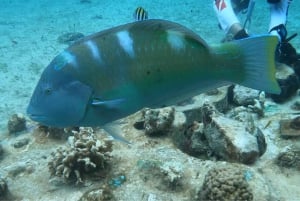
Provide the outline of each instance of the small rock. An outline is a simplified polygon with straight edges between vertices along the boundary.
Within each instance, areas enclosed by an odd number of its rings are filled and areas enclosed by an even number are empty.
[[[192,125],[188,125],[182,124],[180,128],[180,124],[177,125],[173,123],[172,130],[170,133],[171,136],[175,145],[181,150],[186,153],[192,156],[204,159],[207,159],[211,151],[210,146],[209,148],[208,142],[203,132],[203,124],[200,123],[195,121]],[[174,122],[178,122],[180,121],[176,119],[181,115],[175,115],[175,119]]]
[[[176,190],[177,192],[182,189],[183,183],[183,178],[184,172],[183,165],[177,162],[168,161],[146,160],[139,160],[137,163],[137,167],[139,168],[140,172],[140,176],[145,182],[149,182],[149,186],[151,184],[155,186],[153,187],[158,187],[162,190]]]
[[[8,130],[10,134],[22,131],[26,129],[26,120],[23,114],[13,114],[9,120],[8,123]]]
[[[286,149],[279,154],[276,159],[276,164],[282,167],[293,168],[298,168],[296,169],[300,170],[300,149],[295,147],[290,147]]]
[[[266,140],[263,133],[260,128],[257,128],[256,135],[258,147],[259,152],[259,156],[261,156],[266,152],[267,146]]]
[[[300,110],[300,100],[296,100],[292,105],[291,108],[295,110]]]
[[[254,99],[259,99],[259,97],[260,91],[248,88],[243,86],[238,85],[235,85],[234,89],[233,87],[233,101],[235,104],[244,106],[253,105],[254,103]]]
[[[190,104],[182,106],[176,106],[176,111],[183,112],[186,117],[186,122],[188,125],[193,124],[194,121],[198,121],[198,122],[202,121],[202,107],[206,102],[210,103],[215,106],[215,107],[218,111],[223,112],[227,111],[229,107],[228,102],[228,86],[224,86],[217,89],[217,93],[215,89],[213,93],[209,92],[209,95],[205,94],[201,94],[192,98],[194,101]]]
[[[60,139],[64,140],[68,139],[68,137],[72,135],[72,129],[78,131],[79,129],[78,127],[62,128],[51,127],[42,125],[39,125],[35,131],[35,132],[39,134],[43,133],[44,135],[42,136],[44,136],[55,139]]]
[[[283,102],[287,100],[294,95],[298,89],[300,84],[299,80],[297,76],[292,68],[284,64],[283,64],[279,66],[278,65],[276,76],[278,82],[281,89],[281,93],[279,95],[275,94],[270,94],[271,98],[276,102],[279,103]]]
[[[148,135],[156,135],[166,133],[168,132],[172,123],[174,119],[174,108],[170,107],[164,107],[166,108],[158,109],[145,109],[143,112],[144,119],[144,123],[145,133]]]
[[[14,148],[20,148],[28,144],[30,140],[29,138],[24,138],[22,139],[17,140],[14,144],[13,143]]]
[[[15,177],[20,174],[25,172],[28,173],[32,173],[34,170],[34,168],[31,163],[27,162],[18,162],[18,163],[11,165],[5,168],[10,176]]]
[[[210,147],[216,156],[224,160],[231,162],[239,162],[247,164],[253,163],[259,157],[260,153],[258,146],[258,142],[256,137],[247,130],[244,123],[233,120],[225,117],[213,111],[209,105],[203,109],[205,115],[204,122],[204,133]]]
[[[300,116],[297,117],[293,119],[284,119],[279,121],[280,127],[280,132],[281,136],[286,137],[293,137],[300,136]]]

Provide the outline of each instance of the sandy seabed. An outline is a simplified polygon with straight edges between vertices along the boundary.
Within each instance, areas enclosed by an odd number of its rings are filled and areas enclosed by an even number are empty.
[[[205,0],[175,1],[168,0],[160,1],[143,1],[131,0],[115,1],[93,0],[89,3],[82,3],[78,0],[61,1],[57,0],[28,0],[24,1],[14,0],[1,0],[0,11],[0,106],[0,139],[7,144],[3,146],[9,146],[10,139],[7,134],[7,122],[10,116],[15,113],[25,113],[31,94],[43,70],[53,58],[67,46],[57,43],[58,36],[68,32],[79,32],[88,35],[110,27],[133,21],[133,12],[137,6],[142,6],[148,10],[150,18],[166,19],[180,23],[190,28],[196,32],[209,44],[218,43],[224,35],[217,25],[217,21],[213,11],[212,4]],[[53,193],[43,195],[46,190],[40,190],[47,187],[47,178],[38,172],[36,178],[32,176],[27,179],[21,178],[14,181],[9,181],[8,185],[16,185],[10,188],[14,191],[23,191],[24,200],[42,200],[51,199],[56,200],[61,196],[62,200],[68,200],[67,196]],[[266,170],[270,182],[276,182],[275,186],[278,191],[279,200],[293,201],[300,200],[300,179],[299,172],[279,173],[277,168],[273,172],[271,168]],[[52,142],[45,146],[35,145],[25,152],[17,153],[12,150],[0,164],[1,170],[14,162],[30,160],[34,156],[38,158],[40,152],[47,156],[53,150],[56,144]],[[249,29],[251,34],[266,34],[268,27],[269,16],[268,7],[265,1],[257,1],[251,25]],[[296,0],[290,7],[287,27],[289,35],[300,31],[300,8]],[[300,36],[292,40],[293,46],[300,52]],[[278,114],[290,107],[290,101],[279,106]],[[294,142],[287,140],[283,142],[274,140],[275,144],[283,147]],[[39,161],[37,171],[46,168],[46,161]],[[167,140],[161,140],[162,145],[172,149]],[[126,146],[121,146],[120,150],[126,150]],[[20,182],[25,182],[22,190]],[[296,176],[286,176],[294,173]],[[293,100],[299,99],[298,95]],[[272,136],[272,140],[278,136]],[[48,174],[44,169],[43,173]],[[122,200],[130,200],[125,198]]]

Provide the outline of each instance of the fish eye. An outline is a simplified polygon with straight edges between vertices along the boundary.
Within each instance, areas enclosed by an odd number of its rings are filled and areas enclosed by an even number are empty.
[[[48,87],[50,88],[46,88],[44,91],[46,95],[50,95],[52,92],[52,88]]]

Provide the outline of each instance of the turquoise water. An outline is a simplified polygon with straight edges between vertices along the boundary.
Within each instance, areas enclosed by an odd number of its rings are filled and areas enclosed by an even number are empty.
[[[91,3],[83,3],[79,0],[60,1],[56,0],[49,1],[45,0],[29,0],[25,1],[11,0],[2,0],[0,7],[0,81],[1,101],[0,110],[1,128],[5,128],[7,117],[13,113],[20,112],[24,113],[29,98],[43,68],[50,62],[52,58],[67,46],[57,43],[57,38],[62,34],[69,32],[80,32],[86,35],[121,24],[133,21],[133,12],[138,5],[143,6],[149,13],[149,18],[157,18],[171,20],[182,24],[190,28],[199,34],[209,43],[216,43],[220,41],[224,35],[217,25],[217,21],[212,8],[212,4],[205,1],[196,0],[184,1],[173,1],[169,0],[161,1],[131,1],[127,0],[121,1],[90,0]],[[263,34],[267,32],[269,14],[267,4],[263,1],[257,1],[250,29],[250,33],[255,34]],[[300,30],[300,16],[299,8],[296,2],[291,5],[289,13],[288,23],[287,27],[290,34],[294,33]],[[300,49],[300,37],[298,37],[291,42],[298,49]]]

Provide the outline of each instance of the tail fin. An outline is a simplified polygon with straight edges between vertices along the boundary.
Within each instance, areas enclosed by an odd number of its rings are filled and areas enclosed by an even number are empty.
[[[243,55],[243,66],[245,75],[243,80],[241,80],[239,84],[252,88],[265,91],[269,93],[280,94],[281,90],[276,80],[275,75],[275,51],[278,40],[276,36],[264,35],[266,36],[260,36],[252,37],[240,40],[233,41],[232,43],[236,44]]]

